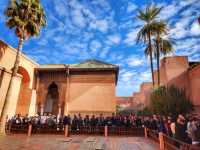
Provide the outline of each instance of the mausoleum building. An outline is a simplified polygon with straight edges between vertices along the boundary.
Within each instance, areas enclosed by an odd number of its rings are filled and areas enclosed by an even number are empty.
[[[7,100],[9,106],[7,112],[8,116],[12,116],[15,114],[19,114],[32,116],[38,113],[42,114],[46,112],[56,115],[59,115],[79,113],[92,115],[93,114],[100,114],[109,115],[116,111],[116,91],[115,93],[118,77],[119,66],[110,64],[97,60],[87,60],[77,64],[56,64],[40,65],[25,55],[21,53],[18,75],[14,77],[15,83],[12,89],[12,95]],[[4,42],[0,40],[0,113],[1,113],[3,108],[7,91],[11,76],[11,71],[13,67],[16,55],[16,50],[8,45]]]

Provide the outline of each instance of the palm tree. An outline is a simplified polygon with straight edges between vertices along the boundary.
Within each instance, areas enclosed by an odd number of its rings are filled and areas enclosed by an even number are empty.
[[[7,92],[1,116],[1,128],[3,128],[3,133],[5,132],[4,129],[5,127],[6,113],[8,105],[8,98],[10,97],[11,91],[13,84],[13,77],[17,75],[20,59],[20,54],[22,50],[24,40],[28,40],[31,36],[35,36],[39,35],[41,27],[44,27],[46,24],[46,19],[43,8],[42,7],[40,3],[40,0],[10,0],[10,2],[8,6],[5,11],[6,20],[6,24],[10,29],[14,29],[15,33],[19,40],[14,66],[12,71],[11,78]]]
[[[170,39],[165,39],[161,37],[160,37],[158,41],[158,39],[154,40],[154,54],[157,60],[157,72],[158,82],[158,86],[160,86],[160,56],[163,55],[165,56],[166,55],[172,52],[173,50],[173,45],[171,44],[175,43]]]
[[[147,6],[145,10],[143,11],[139,10],[138,18],[144,22],[145,23],[143,27],[140,30],[137,35],[137,42],[142,41],[147,45],[149,52],[148,54],[150,57],[151,70],[153,86],[155,85],[153,71],[153,64],[152,47],[152,37],[154,33],[156,23],[155,20],[160,12],[162,8],[158,8],[154,6]]]
[[[158,86],[160,86],[160,77],[159,79],[160,75],[160,55],[164,55],[164,56],[170,53],[174,50],[173,48],[173,44],[175,44],[175,42],[171,39],[167,39],[160,37],[159,44],[159,52],[157,48],[158,48],[156,39],[153,39],[152,46],[151,44],[153,55],[154,53],[154,56],[157,60],[158,81]],[[148,45],[145,49],[144,53],[145,53],[146,56],[149,56],[150,54],[150,46]]]
[[[156,53],[157,68],[157,72],[158,86],[160,86],[160,49],[161,39],[161,35],[164,34],[166,35],[167,33],[167,28],[165,22],[161,21],[159,22],[157,22],[154,27],[155,27],[155,31],[156,35],[155,39]]]
[[[173,46],[175,43],[173,39],[166,39],[162,38],[160,39],[161,47],[160,48],[161,54],[166,55],[172,52],[173,52],[174,48],[173,50]]]

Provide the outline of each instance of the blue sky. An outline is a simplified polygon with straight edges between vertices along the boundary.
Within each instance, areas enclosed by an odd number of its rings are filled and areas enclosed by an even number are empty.
[[[127,96],[132,95],[133,92],[139,90],[139,85],[144,81],[150,81],[151,79],[149,64],[148,59],[143,55],[144,45],[138,44],[135,41],[137,33],[143,23],[136,18],[138,9],[142,9],[149,3],[154,3],[164,8],[160,14],[160,18],[167,21],[169,29],[169,37],[176,39],[175,51],[172,55],[188,55],[191,61],[200,61],[200,27],[197,22],[197,17],[200,16],[200,0],[117,0],[41,0],[43,6],[47,17],[47,24],[46,28],[42,30],[40,36],[32,38],[25,42],[23,50],[24,53],[36,61],[41,64],[67,64],[76,63],[88,59],[98,59],[110,63],[119,65],[120,67],[119,79],[117,87],[117,96]],[[10,0],[0,0],[0,38],[15,48],[17,47],[18,41],[13,31],[10,31],[5,25],[5,18],[3,13],[9,1]]]

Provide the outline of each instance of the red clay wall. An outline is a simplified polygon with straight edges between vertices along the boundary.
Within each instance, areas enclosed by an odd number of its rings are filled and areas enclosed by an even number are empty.
[[[167,82],[178,76],[184,72],[188,70],[189,66],[188,59],[186,56],[172,56],[174,57],[169,57],[163,58],[163,61],[162,59],[161,64],[164,63],[165,68],[166,78]]]
[[[196,105],[194,106],[199,105],[200,108],[200,66],[199,64],[198,66],[197,66],[191,70],[189,72],[190,90],[190,97],[193,102],[194,105]],[[200,113],[200,109],[198,110]]]
[[[25,115],[29,113],[30,101],[31,103],[32,90],[28,88],[26,84],[22,84],[20,90],[20,92],[17,104],[16,113],[17,114]]]
[[[190,90],[189,86],[190,88],[189,79],[189,75],[188,71],[186,71],[184,72],[178,76],[173,78],[173,79],[170,80],[167,84],[168,86],[173,85],[177,87],[177,88],[184,89],[187,95],[189,96],[190,94]]]
[[[200,65],[199,65],[194,68],[189,68],[189,64],[188,59],[186,56],[174,56],[172,57],[167,57],[162,59],[161,62],[160,71],[161,85],[166,85],[171,86],[169,85],[174,85],[179,88],[184,89],[185,89],[186,93],[190,98],[197,109],[196,109],[200,114]],[[136,100],[147,105],[149,104],[149,96],[150,95],[145,92],[150,90],[145,90],[143,83],[141,86],[140,92],[134,93],[133,96]],[[157,71],[154,71],[154,76],[155,82],[157,85]]]
[[[78,72],[76,73],[71,73],[70,78],[70,83],[69,104],[69,113],[73,114],[74,113],[80,112],[83,114],[93,114],[98,113],[96,114],[102,113],[106,114],[108,113],[110,114],[116,111],[116,107],[115,86],[115,81],[116,77],[114,73],[112,72],[82,72]]]
[[[129,107],[133,105],[133,97],[116,97],[116,101],[117,105],[118,105],[125,108],[125,107]]]

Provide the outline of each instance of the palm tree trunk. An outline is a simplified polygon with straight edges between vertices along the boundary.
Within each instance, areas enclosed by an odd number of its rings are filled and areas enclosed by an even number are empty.
[[[5,135],[5,126],[7,118],[8,106],[8,99],[10,98],[12,91],[14,83],[14,78],[17,74],[20,60],[20,55],[22,50],[23,44],[23,38],[20,38],[19,41],[17,52],[15,60],[14,66],[12,70],[11,78],[9,83],[8,88],[5,99],[4,104],[2,109],[1,118],[0,117],[1,121],[1,133],[4,133]]]
[[[160,67],[159,69],[160,65],[160,49],[158,37],[156,41],[156,45],[157,57],[156,55],[157,63],[157,72],[158,82],[158,86],[160,86]]]
[[[151,37],[151,33],[149,32],[148,36],[149,44],[150,58],[151,70],[152,78],[153,88],[155,84],[153,70],[153,63],[152,50]]]
[[[18,69],[19,68],[20,56],[22,49],[24,40],[22,39],[24,38],[20,38],[19,41],[17,52],[14,66],[13,68],[12,77],[17,75]]]

